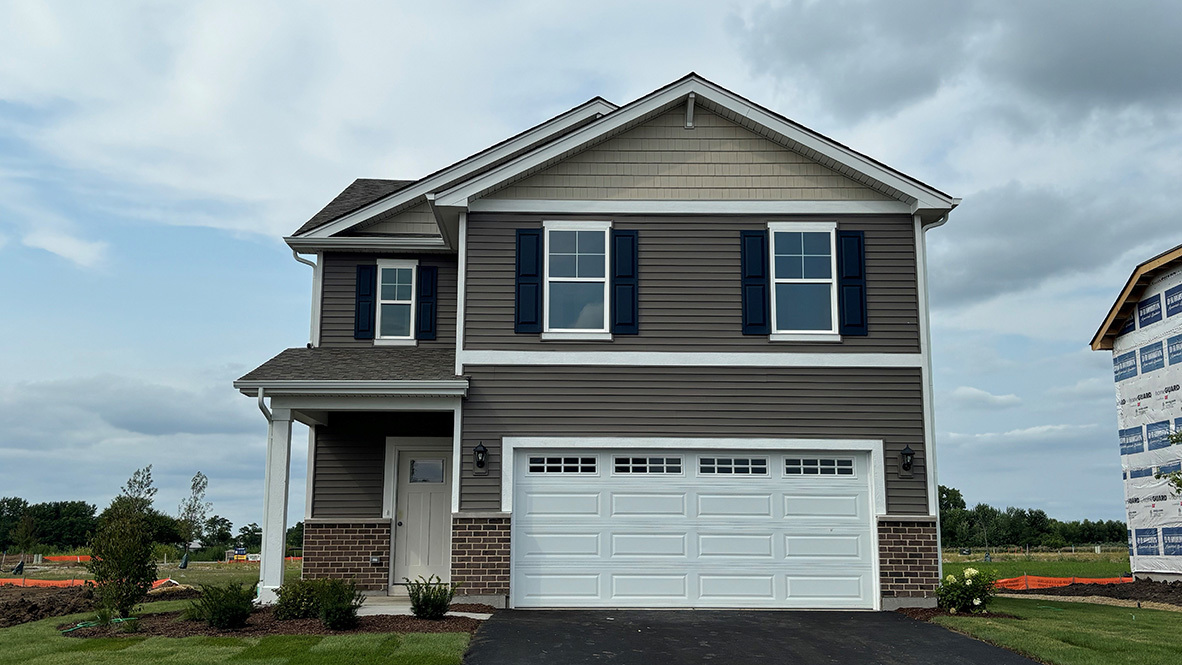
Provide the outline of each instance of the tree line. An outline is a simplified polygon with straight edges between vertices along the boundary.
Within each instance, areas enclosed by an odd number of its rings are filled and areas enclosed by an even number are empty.
[[[969,509],[960,491],[954,488],[939,485],[939,505],[941,525],[941,539],[943,547],[990,547],[1021,546],[1059,548],[1076,545],[1128,543],[1126,522],[1115,520],[1102,520],[1062,521],[1049,517],[1044,510],[1007,507],[1004,511],[981,502]]]
[[[95,505],[82,501],[56,501],[31,504],[19,497],[0,497],[0,550],[7,553],[44,554],[71,552],[87,546],[99,526],[121,502],[132,501],[142,512],[152,543],[174,547],[183,554],[195,544],[199,549],[191,554],[198,559],[220,559],[228,548],[245,547],[248,552],[256,552],[261,548],[262,533],[258,523],[243,524],[235,534],[233,522],[221,516],[209,514],[212,504],[204,500],[209,478],[197,471],[191,482],[190,495],[180,503],[176,516],[166,514],[153,506],[157,490],[151,476],[151,464],[134,473],[110,507],[99,513]],[[302,523],[288,530],[288,547],[302,547]]]

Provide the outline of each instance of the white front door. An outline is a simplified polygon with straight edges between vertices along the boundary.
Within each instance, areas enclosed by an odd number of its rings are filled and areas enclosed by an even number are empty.
[[[404,578],[415,579],[434,575],[444,580],[450,580],[451,532],[450,497],[451,491],[449,454],[443,452],[399,451],[398,456],[398,470],[395,521],[395,552],[394,583],[403,584]]]

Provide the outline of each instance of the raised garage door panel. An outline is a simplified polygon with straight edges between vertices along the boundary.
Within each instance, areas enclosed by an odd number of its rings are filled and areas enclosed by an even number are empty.
[[[872,608],[874,604],[874,548],[867,459],[864,453],[753,451],[521,451],[516,451],[511,596],[515,607],[727,607]],[[841,475],[789,474],[784,460],[803,458],[847,459],[852,466]],[[632,466],[626,474],[616,472],[615,458],[624,456],[634,460],[656,459],[658,466]],[[677,465],[659,466],[675,457]],[[715,473],[702,473],[705,462]],[[742,462],[764,460],[763,466]]]

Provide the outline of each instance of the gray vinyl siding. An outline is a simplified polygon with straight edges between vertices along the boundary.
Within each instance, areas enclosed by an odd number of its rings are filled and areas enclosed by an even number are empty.
[[[386,234],[439,235],[439,229],[435,217],[428,204],[424,203],[412,207],[389,218],[368,225],[362,224],[350,229],[350,234]]]
[[[389,436],[451,436],[453,419],[452,412],[440,413],[396,412],[392,413],[345,413],[330,413],[329,424],[315,427],[312,518],[380,518],[382,514],[385,459],[385,439]]]
[[[768,221],[785,217],[687,217],[601,216],[588,219],[613,219],[613,228],[638,230],[640,335],[615,337],[611,342],[542,342],[537,334],[514,333],[515,229],[541,227],[541,216],[478,214],[469,216],[465,349],[726,352],[835,352],[919,353],[917,265],[913,222],[908,216],[876,216],[812,217],[807,219],[837,220],[839,229],[865,231],[869,336],[847,337],[840,343],[770,343],[767,337],[741,334],[740,231],[765,229]]]
[[[325,347],[344,346],[373,346],[372,340],[354,340],[354,329],[356,286],[356,269],[359,264],[375,264],[378,259],[418,259],[420,265],[437,266],[439,275],[438,292],[437,339],[417,342],[422,346],[455,346],[457,298],[457,261],[455,256],[445,255],[414,256],[408,255],[385,255],[342,253],[326,253],[322,255],[323,275],[321,310],[320,345]]]
[[[466,366],[471,385],[463,410],[463,436],[461,510],[500,510],[500,469],[502,436],[552,436],[882,439],[885,443],[887,510],[892,514],[928,514],[921,374],[919,368],[810,368],[514,366]],[[490,473],[484,477],[472,476],[472,449],[481,442],[490,450]],[[897,477],[898,453],[908,444],[917,453],[912,478]]]
[[[694,115],[695,129],[685,129],[685,107],[678,107],[491,194],[489,198],[560,200],[701,200],[724,201],[779,200],[895,200],[889,196],[699,106]]]

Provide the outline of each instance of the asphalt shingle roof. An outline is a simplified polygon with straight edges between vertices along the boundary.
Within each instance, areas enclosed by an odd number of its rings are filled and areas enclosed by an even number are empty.
[[[356,180],[296,231],[293,235],[299,235],[319,227],[337,218],[354,211],[379,199],[405,188],[417,181],[411,180],[361,179]]]
[[[320,348],[288,348],[240,378],[239,381],[282,381],[299,380],[306,381],[371,380],[454,380],[458,378],[454,373],[455,351],[451,348],[391,347]]]

